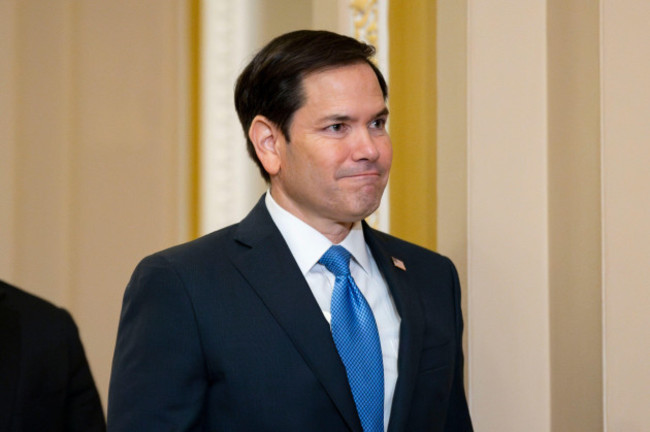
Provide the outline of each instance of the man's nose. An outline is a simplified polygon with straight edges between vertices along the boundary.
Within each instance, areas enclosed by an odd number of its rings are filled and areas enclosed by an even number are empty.
[[[364,128],[354,137],[354,147],[352,155],[354,160],[367,160],[374,161],[378,159],[380,154],[377,140],[380,138],[373,137],[370,131]]]

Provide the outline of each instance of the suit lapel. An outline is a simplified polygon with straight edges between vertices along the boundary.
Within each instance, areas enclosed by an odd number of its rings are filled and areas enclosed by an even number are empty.
[[[0,408],[0,430],[9,430],[16,394],[19,372],[21,343],[20,342],[20,326],[19,313],[6,307],[2,303],[5,295],[4,288],[0,287],[0,345],[2,354],[0,356]]]
[[[382,241],[364,221],[364,234],[366,242],[370,248],[374,258],[388,285],[401,319],[398,359],[398,376],[392,404],[388,432],[404,431],[407,421],[418,370],[421,350],[423,342],[424,318],[416,288],[407,285],[405,277],[409,262],[405,262],[406,270],[397,267],[393,258],[401,260],[407,257],[393,256]]]
[[[282,236],[269,215],[262,198],[248,216],[240,223],[235,239],[247,247],[241,248],[232,256],[233,262],[261,299],[288,336],[328,393],[344,419],[352,430],[361,432],[361,427],[344,368],[331,336],[330,328]]]

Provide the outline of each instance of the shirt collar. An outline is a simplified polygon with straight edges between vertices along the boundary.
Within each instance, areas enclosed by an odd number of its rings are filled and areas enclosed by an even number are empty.
[[[330,240],[315,229],[280,206],[272,197],[268,190],[265,197],[265,203],[271,217],[284,238],[303,275],[307,274],[332,244]],[[366,273],[370,273],[370,263],[361,222],[357,221],[353,225],[351,231],[340,244],[348,250],[354,259]]]

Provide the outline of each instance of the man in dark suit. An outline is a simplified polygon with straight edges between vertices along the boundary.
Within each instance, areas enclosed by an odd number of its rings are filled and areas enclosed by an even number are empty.
[[[462,322],[457,274],[452,263],[444,257],[370,228],[363,220],[378,207],[388,176],[393,151],[385,126],[388,115],[386,82],[370,59],[374,48],[347,37],[323,31],[298,31],[278,37],[261,50],[240,75],[235,91],[236,108],[247,139],[248,150],[271,188],[240,223],[143,259],[126,288],[113,365],[109,398],[108,428],[112,431],[404,431],[472,431],[463,387]]]
[[[77,329],[69,313],[45,301],[0,281],[0,432],[39,432],[43,431],[62,432],[99,432],[105,430],[105,422],[100,400],[91,375]]]

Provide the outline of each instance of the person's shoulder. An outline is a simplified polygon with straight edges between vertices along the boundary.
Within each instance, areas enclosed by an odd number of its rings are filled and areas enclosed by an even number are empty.
[[[62,318],[69,315],[65,310],[44,299],[19,288],[3,281],[0,281],[0,300],[5,306],[23,313],[38,316],[49,316]]]
[[[169,272],[177,274],[196,274],[212,268],[218,267],[228,262],[228,252],[236,243],[234,239],[235,233],[239,224],[234,224],[194,239],[150,254],[141,259],[135,267],[134,275],[146,275],[158,277],[165,277]]]
[[[182,243],[160,250],[145,257],[142,261],[162,260],[174,262],[194,261],[198,260],[201,261],[208,257],[224,250],[228,244],[232,242],[233,234],[239,224],[235,224]]]
[[[400,256],[425,260],[432,260],[436,262],[446,263],[451,261],[447,257],[439,253],[414,243],[405,240],[384,232],[369,227],[367,232],[370,236],[375,238],[386,250],[397,257]]]
[[[64,309],[42,298],[10,284],[0,281],[0,304],[3,307],[13,311],[19,315],[23,332],[27,335],[42,334],[46,334],[58,336],[74,331],[76,327],[70,314]]]

